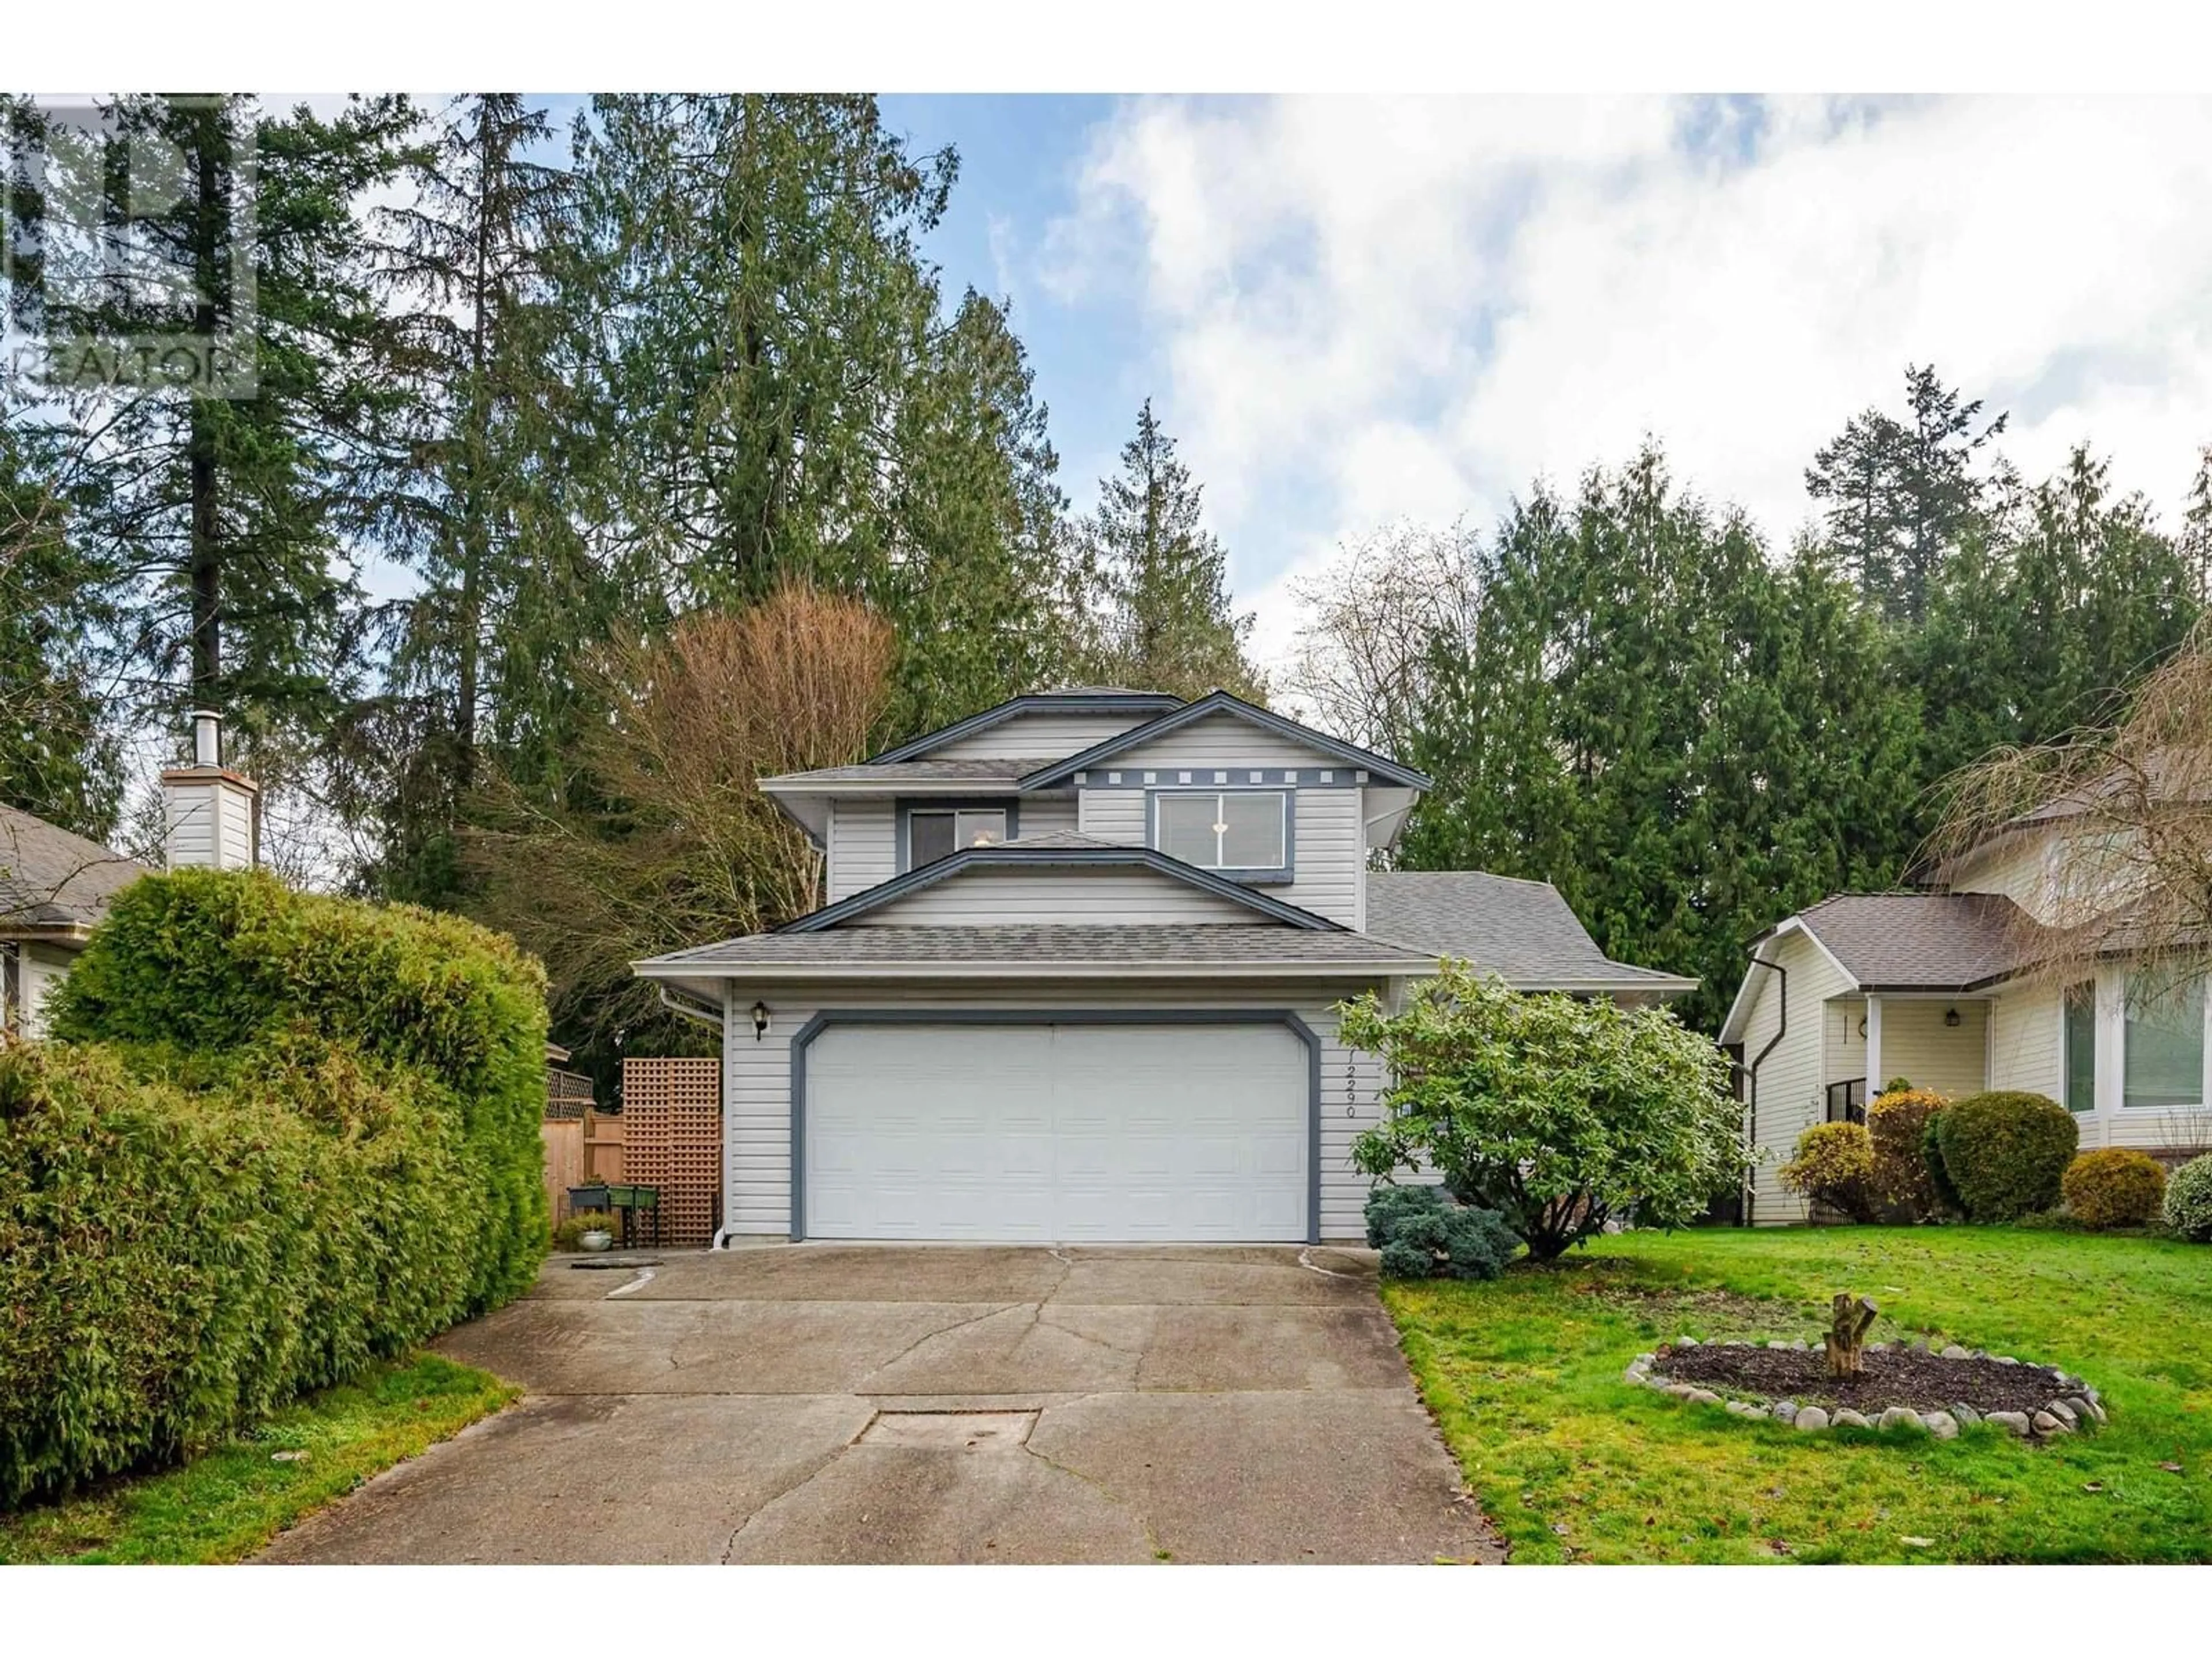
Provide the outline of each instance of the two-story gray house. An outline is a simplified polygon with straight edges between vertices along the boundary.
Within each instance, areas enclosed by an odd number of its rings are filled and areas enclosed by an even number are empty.
[[[1338,1043],[1336,1005],[1367,989],[1391,997],[1449,954],[1498,972],[1515,985],[1651,1001],[1690,989],[1695,981],[1607,960],[1552,887],[1476,873],[1376,872],[1429,780],[1418,771],[1219,692],[1193,701],[1111,688],[1021,696],[856,765],[775,777],[762,784],[826,853],[826,903],[780,929],[641,962],[671,1005],[720,1027],[724,1042],[725,1236],[1014,1242],[1317,1241],[1358,1237],[1369,1182],[1348,1161],[1351,1139],[1376,1120],[1379,1062]]]

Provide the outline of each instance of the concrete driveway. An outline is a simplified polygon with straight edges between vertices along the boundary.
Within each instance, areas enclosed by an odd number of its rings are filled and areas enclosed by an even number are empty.
[[[441,1339],[438,1350],[519,1382],[529,1394],[518,1406],[393,1470],[276,1540],[264,1559],[322,1562],[1413,1562],[1497,1559],[1500,1554],[1413,1391],[1364,1253],[1291,1248],[1023,1249],[811,1245],[661,1257],[649,1276],[549,1263],[532,1296]]]

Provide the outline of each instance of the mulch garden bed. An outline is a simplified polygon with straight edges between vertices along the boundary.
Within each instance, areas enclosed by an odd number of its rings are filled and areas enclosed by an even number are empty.
[[[2069,1390],[2055,1369],[2021,1363],[2004,1365],[1992,1358],[1950,1358],[1915,1348],[1865,1352],[1862,1376],[1844,1380],[1829,1376],[1826,1354],[1820,1351],[1704,1344],[1692,1347],[1662,1346],[1656,1351],[1653,1375],[1668,1381],[1868,1412],[1899,1405],[1917,1410],[1946,1410],[1961,1402],[1981,1413],[2016,1412],[2032,1414]]]

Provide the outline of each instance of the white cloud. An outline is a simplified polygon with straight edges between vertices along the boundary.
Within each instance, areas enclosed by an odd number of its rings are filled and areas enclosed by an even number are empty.
[[[2085,436],[2115,460],[2114,480],[2173,510],[2212,420],[2212,100],[1984,99],[1868,106],[1805,100],[1719,106],[1659,100],[1319,100],[1214,105],[1158,100],[1127,104],[1096,135],[1071,211],[1047,234],[1044,275],[1060,300],[1133,293],[1164,376],[1163,408],[1199,476],[1269,651],[1286,642],[1293,618],[1284,575],[1324,556],[1337,538],[1397,517],[1487,520],[1538,475],[1568,483],[1589,464],[1621,460],[1648,431],[1665,441],[1678,476],[1710,497],[1743,503],[1778,544],[1810,514],[1801,478],[1812,451],[1861,406],[1897,403],[1905,362],[1934,361],[1948,380],[2014,413],[2005,450],[2035,477]]]

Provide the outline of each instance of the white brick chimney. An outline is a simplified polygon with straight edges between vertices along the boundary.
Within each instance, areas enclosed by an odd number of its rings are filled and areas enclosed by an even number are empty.
[[[205,709],[192,711],[193,756],[191,765],[166,769],[161,776],[166,812],[165,860],[169,869],[191,866],[222,869],[248,867],[258,862],[258,785],[222,763],[221,715]]]

